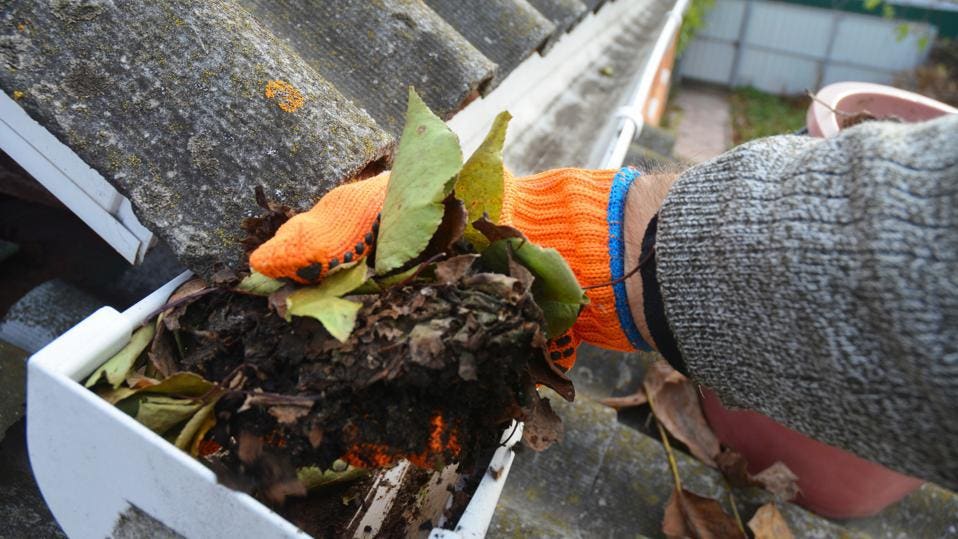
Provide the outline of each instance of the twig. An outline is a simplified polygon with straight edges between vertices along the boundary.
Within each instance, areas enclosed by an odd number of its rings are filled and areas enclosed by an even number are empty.
[[[426,266],[439,259],[447,254],[444,252],[440,252],[420,264],[414,273],[399,283],[389,288],[402,287],[408,284],[414,280],[421,272]]]
[[[610,282],[603,283],[594,285],[584,286],[582,290],[588,290],[605,287],[613,286],[622,282],[633,276],[636,273],[643,268],[654,255],[655,252],[653,244],[648,253],[638,262],[637,266],[621,277]]]
[[[161,313],[174,308],[180,305],[205,295],[222,289],[215,287],[209,287],[194,293],[186,295],[168,303],[153,311],[144,320],[150,320]]]
[[[674,484],[677,491],[681,491],[682,487],[676,460],[664,428],[658,420],[655,411],[655,407],[651,393],[647,395],[650,407],[652,410],[652,414],[655,418],[655,422],[667,454],[668,460],[673,476]]]

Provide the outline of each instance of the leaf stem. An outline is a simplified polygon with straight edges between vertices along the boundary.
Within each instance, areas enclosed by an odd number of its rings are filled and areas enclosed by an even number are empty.
[[[731,485],[726,480],[726,486],[728,490],[728,496],[729,500],[732,510],[734,516],[738,527],[744,536],[746,534],[743,522],[739,513],[735,499],[735,497],[731,489]]]

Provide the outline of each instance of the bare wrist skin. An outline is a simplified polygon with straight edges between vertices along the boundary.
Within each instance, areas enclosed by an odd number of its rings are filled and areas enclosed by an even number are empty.
[[[636,267],[641,256],[642,244],[648,223],[659,210],[671,186],[678,177],[677,174],[658,173],[639,176],[631,186],[627,195],[623,231],[625,238],[625,262],[626,271],[630,271]],[[659,350],[651,336],[645,316],[642,279],[639,272],[636,272],[626,280],[626,289],[630,311],[643,340],[653,348]]]

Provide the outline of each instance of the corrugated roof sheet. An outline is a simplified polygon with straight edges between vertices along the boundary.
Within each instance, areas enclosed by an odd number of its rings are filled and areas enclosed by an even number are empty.
[[[256,212],[253,187],[263,183],[270,198],[302,208],[345,179],[385,166],[402,123],[407,85],[414,85],[435,110],[448,118],[522,62],[596,6],[593,0],[491,0],[467,3],[449,0],[345,0],[334,2],[315,0],[188,0],[110,2],[102,0],[8,0],[0,5],[0,86],[38,121],[130,199],[140,220],[167,243],[186,265],[206,275],[219,263],[239,264],[244,258],[237,245],[240,221]]]
[[[387,131],[398,135],[402,128],[409,85],[414,86],[426,102],[437,114],[450,117],[490,82],[496,70],[496,64],[481,53],[442,18],[422,3],[396,0],[330,2],[303,0],[239,0],[258,20],[348,97],[364,109]]]
[[[464,2],[460,0],[424,0],[428,5],[452,25],[460,33],[485,55],[498,65],[499,69],[495,82],[500,81],[522,61],[536,51],[544,48],[548,40],[556,31],[556,26],[533,7],[525,0],[484,0],[480,2]]]
[[[580,0],[528,0],[530,4],[551,21],[556,27],[557,33],[567,31],[579,21],[588,14],[589,8]]]

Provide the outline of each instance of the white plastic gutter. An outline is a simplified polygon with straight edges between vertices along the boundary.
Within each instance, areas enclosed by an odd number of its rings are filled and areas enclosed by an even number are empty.
[[[654,84],[658,70],[676,32],[681,25],[684,13],[689,4],[689,0],[677,0],[672,10],[668,13],[666,22],[654,45],[645,69],[638,81],[628,102],[616,111],[615,117],[618,121],[617,135],[603,157],[599,168],[612,169],[621,167],[633,140],[644,128],[644,108]]]
[[[128,199],[123,196],[97,171],[92,168],[70,148],[32,118],[6,92],[0,91],[0,148],[6,153],[108,243],[131,264],[139,264],[153,241],[153,234],[139,222]]]

